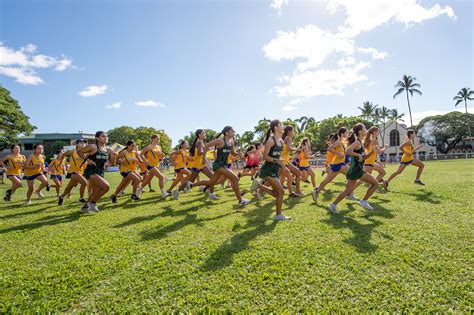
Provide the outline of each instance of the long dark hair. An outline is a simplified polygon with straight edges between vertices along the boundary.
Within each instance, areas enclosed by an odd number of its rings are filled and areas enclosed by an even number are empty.
[[[196,143],[200,134],[205,130],[201,129],[197,129],[195,132],[195,137],[189,150],[190,152],[189,151],[190,156],[194,156],[195,146],[196,148]]]
[[[245,153],[244,156],[246,159],[248,156],[248,152],[249,152],[254,148],[256,147],[253,145],[252,145],[247,148]]]
[[[415,130],[411,129],[408,129],[407,132],[407,138],[410,138],[411,135],[415,133]]]
[[[179,145],[179,149],[180,151],[183,147],[183,146],[186,142],[186,140],[181,140]]]
[[[309,139],[305,137],[306,138],[303,138],[300,144],[299,148],[302,150],[306,143],[309,142]]]
[[[358,132],[364,128],[364,124],[360,123],[358,123],[353,127],[352,132],[349,138],[348,139],[349,145],[355,142],[357,137],[358,137]]]
[[[377,126],[373,126],[371,127],[370,127],[365,138],[364,142],[364,146],[366,149],[373,140],[373,134],[378,131],[379,131],[379,128]]]
[[[293,126],[289,125],[284,128],[284,132],[282,136],[282,139],[285,139],[287,137],[288,133],[294,130]]]
[[[95,141],[97,145],[98,143],[98,139],[102,134],[106,134],[105,133],[104,131],[97,131],[95,134]]]
[[[222,135],[226,136],[225,135],[226,133],[233,129],[231,126],[225,126],[221,132],[215,137],[218,138]]]
[[[14,144],[10,146],[10,150],[13,151],[16,146],[21,147],[17,144]]]
[[[266,144],[270,136],[270,133],[274,133],[275,131],[275,127],[277,127],[280,123],[281,122],[277,119],[272,121],[271,122],[269,128],[266,133],[266,135],[263,143]]]
[[[127,140],[126,147],[122,149],[119,153],[120,153],[127,150],[132,144],[136,144],[135,143],[133,140],[129,140],[128,142]]]
[[[334,142],[338,140],[342,139],[342,135],[349,130],[345,127],[340,127],[336,133],[332,135],[331,139],[329,141],[333,143]]]

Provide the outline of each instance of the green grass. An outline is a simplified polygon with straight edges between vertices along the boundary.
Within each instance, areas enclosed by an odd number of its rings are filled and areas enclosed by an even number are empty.
[[[427,185],[423,187],[413,185],[415,167],[410,167],[392,183],[389,193],[377,193],[371,201],[375,211],[367,211],[352,202],[342,202],[339,207],[341,215],[329,215],[324,207],[343,189],[343,177],[326,187],[319,206],[313,204],[310,196],[297,200],[285,200],[285,213],[293,217],[292,221],[275,223],[271,219],[274,203],[268,195],[262,202],[255,201],[241,212],[236,211],[236,202],[230,189],[216,191],[223,199],[217,202],[208,202],[196,189],[178,200],[160,200],[158,193],[145,193],[141,201],[133,202],[123,197],[116,206],[105,200],[99,204],[102,211],[94,216],[80,216],[77,191],[62,207],[55,206],[55,198],[33,199],[33,206],[22,206],[26,190],[18,191],[12,203],[0,205],[0,312],[49,311],[128,311],[135,312],[190,310],[306,311],[311,310],[337,311],[350,309],[356,311],[473,311],[473,213],[474,161],[427,162],[423,179]],[[118,174],[106,174],[114,188],[119,179]],[[250,182],[247,176],[241,185],[248,189]],[[4,195],[7,185],[0,185],[0,195]],[[356,194],[361,196],[366,186],[361,186]],[[388,166],[388,173],[392,172],[396,166]],[[322,179],[318,170],[318,183]]]

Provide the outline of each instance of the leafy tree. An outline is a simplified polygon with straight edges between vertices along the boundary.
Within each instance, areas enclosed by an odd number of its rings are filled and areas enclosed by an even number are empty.
[[[252,144],[254,143],[255,134],[251,131],[245,131],[240,138],[240,143],[242,147],[242,148],[246,148]]]
[[[259,121],[258,125],[254,127],[254,132],[256,140],[256,141],[261,142],[263,142],[264,138],[269,127],[271,121],[265,118],[265,119]]]
[[[109,139],[110,144],[116,142],[120,144],[125,145],[127,141],[132,140],[136,142],[138,148],[142,148],[149,144],[150,142],[151,135],[156,134],[160,135],[160,144],[164,153],[168,155],[171,151],[171,138],[162,130],[158,130],[152,127],[140,127],[134,128],[127,126],[121,126],[108,131]]]
[[[410,118],[410,123],[413,128],[413,126],[411,108],[409,97],[409,92],[412,98],[413,97],[413,93],[419,94],[421,97],[422,93],[419,89],[421,85],[417,83],[413,83],[416,81],[416,78],[410,76],[404,75],[403,74],[402,80],[398,81],[398,83],[394,87],[399,89],[397,91],[393,96],[394,99],[403,92],[405,91],[406,93],[407,100]]]
[[[474,91],[470,90],[470,88],[462,88],[452,100],[456,100],[455,107],[459,104],[464,101],[465,107],[466,117],[466,121],[468,121],[469,117],[467,109],[467,103],[468,99],[470,101],[474,99]],[[472,143],[472,136],[470,126],[468,123],[468,128],[470,143]]]
[[[377,112],[378,105],[373,105],[373,103],[368,101],[367,101],[363,103],[362,107],[358,107],[358,108],[361,112],[361,117],[368,121],[372,120],[374,116]]]
[[[109,139],[109,143],[118,143],[124,145],[125,145],[127,141],[131,140],[135,140],[134,129],[134,128],[127,126],[120,126],[122,127],[117,127],[112,129],[107,132]]]
[[[465,114],[457,112],[451,112],[444,115],[433,116],[424,118],[419,124],[417,130],[417,135],[424,140],[431,146],[436,146],[441,153],[448,153],[450,149],[454,148],[457,144],[463,140],[463,136],[468,132],[468,125],[474,126],[474,114],[467,114],[469,121],[469,125],[463,117]]]
[[[0,150],[2,150],[17,142],[17,136],[22,133],[29,134],[37,127],[31,125],[29,121],[29,117],[24,114],[17,100],[12,97],[7,89],[0,85]]]

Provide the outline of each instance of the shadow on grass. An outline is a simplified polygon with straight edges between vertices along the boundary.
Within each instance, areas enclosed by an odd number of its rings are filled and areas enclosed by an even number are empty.
[[[390,192],[392,193],[406,195],[411,196],[415,198],[415,201],[425,202],[433,204],[440,204],[442,199],[441,198],[441,197],[435,194],[431,191],[428,191],[424,188],[417,191],[409,192],[410,193],[404,192]]]
[[[348,229],[352,232],[352,236],[344,241],[347,244],[355,247],[358,252],[365,253],[375,252],[378,249],[378,245],[372,243],[371,241],[373,230],[383,223],[375,218],[380,217],[390,219],[394,217],[389,210],[381,206],[380,203],[372,202],[374,210],[370,211],[365,210],[359,207],[358,208],[368,212],[361,218],[370,222],[368,224],[362,223],[359,218],[350,217],[345,215],[356,210],[353,204],[349,204],[346,206],[350,209],[342,212],[336,215],[332,214],[328,219],[321,220],[321,222],[332,226],[337,229]],[[387,235],[385,238],[390,239]]]
[[[24,216],[35,214],[45,211],[45,210],[53,208],[55,206],[50,205],[45,207],[30,211],[14,213],[7,215],[1,216],[0,219],[4,219],[15,218],[19,217]]]
[[[72,222],[78,220],[81,215],[80,212],[77,211],[72,213],[62,215],[50,216],[45,217],[38,220],[34,222],[16,226],[0,230],[0,234],[3,234],[15,231],[20,231],[24,232],[30,230],[31,230],[45,226],[50,226],[65,223]]]
[[[205,271],[211,271],[226,267],[232,263],[234,255],[248,248],[250,241],[261,235],[269,233],[276,227],[277,221],[273,221],[269,224],[265,222],[273,210],[274,202],[270,202],[263,207],[256,208],[250,212],[246,213],[245,215],[248,219],[246,225],[242,227],[238,225],[234,226],[232,230],[235,231],[242,229],[246,229],[246,230],[233,236],[213,252],[200,268]]]

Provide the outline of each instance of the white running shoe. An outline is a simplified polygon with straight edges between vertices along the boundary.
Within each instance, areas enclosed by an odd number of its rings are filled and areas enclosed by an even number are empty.
[[[337,209],[337,206],[333,203],[329,204],[328,207],[329,211],[335,214],[339,214],[340,213]]]
[[[97,204],[90,204],[89,207],[89,211],[92,212],[97,212],[95,213],[99,212],[99,208],[98,208]]]
[[[258,189],[260,183],[258,179],[254,179],[250,188],[250,192],[254,194],[257,190],[257,187]]]
[[[176,189],[172,191],[173,198],[176,200],[180,199],[179,198],[179,191],[180,190]]]
[[[373,207],[369,204],[367,200],[361,200],[359,203],[359,205],[368,210],[373,210]]]
[[[312,193],[312,197],[315,203],[317,203],[318,199],[318,195],[319,195],[318,191],[315,189],[313,189],[311,193]]]
[[[162,197],[162,198],[166,198],[166,197],[170,196],[170,193],[169,193],[165,191],[164,191],[161,193]]]
[[[36,193],[39,198],[44,198],[44,194],[40,191]]]
[[[210,193],[209,195],[209,199],[212,200],[220,200],[220,197],[216,196],[214,193]]]
[[[29,200],[25,202],[25,205],[30,205],[33,203],[31,202],[33,201]]]
[[[256,192],[257,198],[259,200],[263,200],[263,194],[261,190],[261,189],[258,188]]]
[[[359,201],[359,199],[353,194],[346,196],[345,199],[353,201]]]
[[[120,191],[122,192],[119,192],[117,196],[122,197],[125,195],[124,191]]]
[[[88,205],[87,203],[83,205],[83,208],[82,206],[80,212],[84,214],[88,214],[92,212],[90,212],[90,208],[89,203]]]
[[[192,183],[188,181],[187,183],[186,181],[186,187],[185,185],[184,192],[188,193],[186,192],[189,192],[192,188]]]
[[[274,221],[289,220],[292,218],[290,217],[285,216],[283,213],[281,213],[279,214],[274,216],[273,219]]]
[[[239,202],[238,206],[239,204],[239,207],[244,207],[250,203],[250,200],[244,199],[243,199]]]

